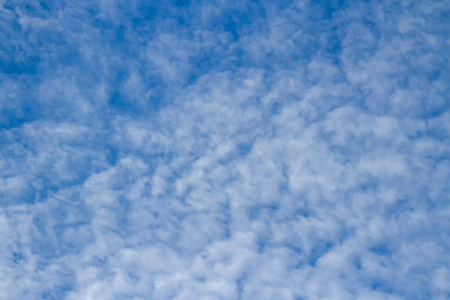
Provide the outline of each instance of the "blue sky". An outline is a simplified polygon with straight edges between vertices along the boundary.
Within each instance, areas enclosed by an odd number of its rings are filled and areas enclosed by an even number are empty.
[[[176,299],[258,299],[262,300],[351,299],[450,299],[450,104],[449,100],[450,6],[447,1],[203,1],[0,1],[0,298],[5,300],[64,299]]]

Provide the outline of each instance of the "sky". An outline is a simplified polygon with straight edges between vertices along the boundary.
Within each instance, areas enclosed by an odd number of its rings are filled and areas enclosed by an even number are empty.
[[[223,300],[227,299],[290,300],[341,299],[450,299],[450,2],[443,0],[415,1],[307,1],[220,1],[68,0],[62,1],[0,0],[0,300],[66,299],[71,300],[165,300]]]

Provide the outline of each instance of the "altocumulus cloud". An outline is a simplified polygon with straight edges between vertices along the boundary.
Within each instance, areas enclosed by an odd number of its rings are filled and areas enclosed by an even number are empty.
[[[261,299],[450,299],[450,108],[449,101],[450,6],[448,1],[166,1],[2,1],[0,7],[0,296],[4,300],[64,299]]]

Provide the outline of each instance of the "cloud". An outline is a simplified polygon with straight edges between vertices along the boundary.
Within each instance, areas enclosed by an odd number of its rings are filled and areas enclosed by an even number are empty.
[[[142,1],[38,3],[2,1],[1,5],[0,98],[0,290],[7,299],[448,299],[449,255],[449,140],[447,28],[445,14],[449,7],[441,0],[425,5],[411,2],[319,3],[308,1],[209,3],[186,1],[147,4]]]

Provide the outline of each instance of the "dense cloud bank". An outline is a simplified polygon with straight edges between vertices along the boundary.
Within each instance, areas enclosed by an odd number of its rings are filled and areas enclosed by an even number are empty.
[[[4,1],[0,3],[0,298],[5,300],[50,299],[281,299],[450,299],[450,108],[449,101],[450,5],[444,1],[216,1]]]

